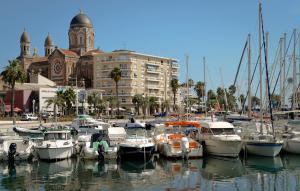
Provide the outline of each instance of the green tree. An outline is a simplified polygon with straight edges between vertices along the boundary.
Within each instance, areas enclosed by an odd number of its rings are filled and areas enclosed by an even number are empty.
[[[16,82],[22,83],[26,82],[27,78],[26,74],[20,65],[18,60],[9,60],[9,65],[5,67],[4,71],[1,73],[3,81],[9,85],[11,89],[12,93],[11,102],[11,117],[13,117],[13,125],[17,124],[16,123],[15,114],[13,108],[14,110],[15,96],[15,86]]]
[[[145,116],[146,115],[146,111],[148,107],[149,102],[149,98],[147,97],[143,97],[141,105],[142,107],[143,115]]]
[[[170,82],[171,89],[173,93],[173,111],[177,110],[176,109],[176,94],[178,90],[179,87],[179,83],[177,78],[173,78]]]
[[[106,98],[106,102],[107,101],[109,105],[108,105],[111,110],[111,114],[113,110],[113,109],[117,104],[117,102],[116,97],[110,96]]]
[[[205,84],[204,82],[198,81],[194,87],[194,89],[197,95],[198,99],[198,108],[200,108],[201,98],[203,98],[205,91]],[[203,99],[202,101],[204,101]]]
[[[280,106],[281,100],[281,96],[277,94],[272,94],[271,97],[271,99],[273,107],[278,108]],[[299,99],[298,95],[297,98]],[[299,96],[299,91],[298,94]],[[299,103],[298,101],[297,103]]]
[[[252,96],[251,100],[252,106],[256,106],[260,105],[260,99],[258,97],[254,96]],[[251,109],[251,108],[250,107],[250,109]]]
[[[217,99],[217,96],[215,92],[213,90],[209,90],[207,93],[207,103],[208,107],[216,107],[214,106],[218,103]]]
[[[193,79],[188,79],[188,84],[189,88],[193,87],[194,85],[194,83]]]
[[[56,92],[58,93],[53,97],[46,100],[46,104],[47,104],[46,106],[47,108],[51,105],[53,104],[53,108],[54,118],[55,122],[57,122],[57,108],[62,107],[64,107],[65,103],[64,99],[62,99],[64,98],[60,96],[60,92]]]
[[[67,110],[67,114],[70,115],[70,110],[71,112],[72,105],[74,105],[76,100],[76,94],[73,88],[69,88],[63,92],[63,97],[66,104]]]
[[[119,104],[118,89],[118,82],[120,81],[122,74],[120,68],[116,67],[111,71],[110,76],[115,82],[116,86],[116,90],[117,106],[117,115],[121,114],[120,113],[119,108]]]
[[[139,116],[140,105],[141,106],[143,100],[143,96],[140,94],[135,94],[132,99],[132,102],[135,106],[136,110]]]
[[[103,113],[103,112],[106,108],[107,105],[105,100],[101,99],[100,98],[96,106],[96,107],[98,111],[98,116],[99,114],[99,113]]]
[[[159,106],[158,102],[158,98],[156,97],[151,96],[150,98],[149,96],[149,106],[150,114],[152,114],[156,111],[154,110],[157,110]]]
[[[169,110],[170,104],[169,100],[164,100],[161,104],[161,111],[164,112],[168,112]]]
[[[101,99],[100,98],[99,94],[96,92],[92,92],[92,93],[88,95],[88,104],[93,105],[94,113],[96,113],[97,107]]]

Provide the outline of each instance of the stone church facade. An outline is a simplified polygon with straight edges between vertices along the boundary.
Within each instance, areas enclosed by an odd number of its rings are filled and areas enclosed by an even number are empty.
[[[30,47],[31,45],[29,35],[26,31],[23,32],[20,39],[20,56],[17,58],[20,62],[24,70],[30,75],[38,73],[50,79],[60,86],[75,85],[76,78],[79,87],[89,88],[93,86],[93,71],[94,57],[99,54],[104,53],[98,49],[94,49],[94,31],[92,21],[81,11],[71,20],[68,33],[69,39],[69,49],[58,48],[54,44],[50,35],[45,38],[44,47],[44,56],[37,56],[35,49],[33,54],[30,53]]]

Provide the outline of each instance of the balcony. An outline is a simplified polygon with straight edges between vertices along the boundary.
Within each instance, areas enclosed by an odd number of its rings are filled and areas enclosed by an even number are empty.
[[[179,68],[179,64],[173,63],[171,64],[172,68]]]
[[[134,60],[130,58],[107,58],[105,59],[101,59],[101,62],[131,62]]]
[[[176,78],[178,76],[178,72],[173,72],[172,71],[171,76],[175,76]]]
[[[151,69],[146,69],[147,74],[148,73],[157,74],[161,73],[159,71]]]
[[[147,85],[146,87],[149,89],[158,90],[161,88],[157,85]]]
[[[160,66],[156,63],[146,63],[147,66],[151,66],[158,67]]]
[[[160,79],[155,77],[147,77],[147,79],[146,77],[147,81],[158,82],[160,81]]]

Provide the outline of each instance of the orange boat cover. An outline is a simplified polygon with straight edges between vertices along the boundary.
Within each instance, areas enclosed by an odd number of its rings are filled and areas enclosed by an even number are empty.
[[[199,128],[201,127],[199,122],[197,121],[171,121],[169,122],[165,122],[165,125],[168,126],[182,126],[184,127],[191,126]]]

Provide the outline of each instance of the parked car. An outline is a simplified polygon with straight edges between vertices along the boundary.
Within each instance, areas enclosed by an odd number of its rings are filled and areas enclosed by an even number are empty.
[[[156,113],[152,116],[157,117],[166,117],[167,113],[165,112],[161,112],[163,113]]]
[[[27,121],[34,120],[38,120],[38,117],[36,115],[32,114],[28,113],[30,114],[23,114],[21,118],[21,120],[26,120]]]

